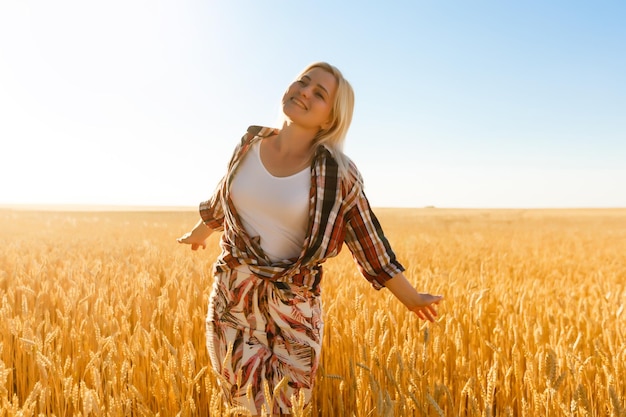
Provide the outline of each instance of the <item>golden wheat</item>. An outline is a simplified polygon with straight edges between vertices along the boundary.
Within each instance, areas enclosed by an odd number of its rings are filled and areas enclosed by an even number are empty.
[[[391,242],[416,288],[445,295],[437,324],[422,323],[384,290],[376,293],[358,273],[347,251],[327,263],[323,289],[325,331],[322,360],[311,405],[303,408],[303,398],[294,398],[293,416],[618,416],[626,415],[626,210],[498,210],[384,209],[377,212]],[[193,211],[64,212],[2,209],[0,217],[0,416],[118,416],[122,415],[155,416],[236,415],[240,410],[226,408],[205,348],[205,314],[212,281],[211,265],[218,253],[217,236],[211,238],[207,251],[192,252],[174,241],[199,218]]]

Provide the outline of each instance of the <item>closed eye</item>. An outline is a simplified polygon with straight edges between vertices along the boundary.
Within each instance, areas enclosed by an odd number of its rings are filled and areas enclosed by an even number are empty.
[[[326,97],[328,96],[328,92],[324,86],[318,83],[315,87],[315,93],[314,91],[315,96],[325,101],[326,101]],[[304,87],[308,86],[311,81],[311,78],[307,75],[303,75],[298,81],[297,79],[297,83]]]

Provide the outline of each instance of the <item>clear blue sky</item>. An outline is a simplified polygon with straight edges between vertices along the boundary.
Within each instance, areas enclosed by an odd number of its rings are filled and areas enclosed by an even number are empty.
[[[395,2],[331,1],[82,1],[0,1],[0,204],[100,204],[192,206],[209,196],[223,173],[232,149],[249,124],[275,124],[282,93],[299,71],[312,61],[327,60],[340,68],[355,87],[357,108],[345,149],[365,176],[367,194],[374,207],[626,207],[626,1],[417,1]]]

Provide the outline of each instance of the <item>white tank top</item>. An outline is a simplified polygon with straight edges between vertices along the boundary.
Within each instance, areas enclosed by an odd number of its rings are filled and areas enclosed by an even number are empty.
[[[247,233],[252,237],[259,236],[261,246],[272,262],[278,262],[299,256],[302,250],[308,224],[309,204],[309,196],[311,176],[309,167],[293,175],[286,177],[276,177],[269,173],[261,161],[260,142],[255,143],[241,162],[231,184],[230,194],[241,221]]]

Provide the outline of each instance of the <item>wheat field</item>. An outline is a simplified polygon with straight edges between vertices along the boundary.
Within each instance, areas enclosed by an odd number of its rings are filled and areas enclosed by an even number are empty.
[[[626,210],[491,210],[381,209],[376,211],[393,247],[416,288],[445,295],[437,324],[426,324],[407,312],[386,290],[376,291],[358,274],[347,250],[326,264],[323,292],[325,330],[322,360],[312,403],[304,409],[295,401],[294,416],[626,416]],[[205,350],[204,320],[211,283],[211,265],[218,253],[217,236],[212,236],[206,251],[192,252],[174,240],[199,219],[195,211],[77,211],[2,209],[0,213],[0,416],[228,416]]]

